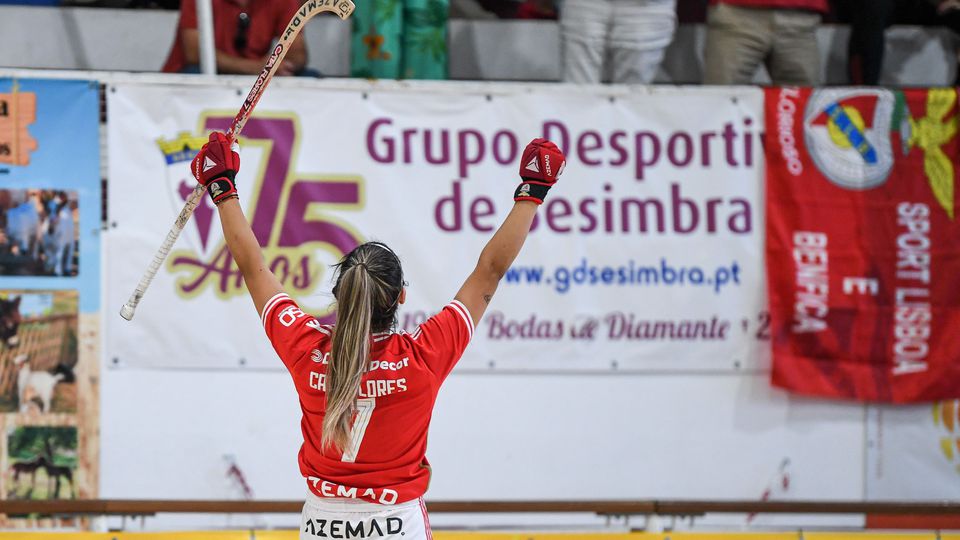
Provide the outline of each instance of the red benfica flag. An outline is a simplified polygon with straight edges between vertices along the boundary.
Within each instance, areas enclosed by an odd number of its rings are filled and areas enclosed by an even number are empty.
[[[902,403],[960,398],[960,224],[957,220],[958,114],[956,89],[907,90],[770,88],[766,92],[767,234],[766,249],[772,332],[773,384],[804,394],[871,401]]]

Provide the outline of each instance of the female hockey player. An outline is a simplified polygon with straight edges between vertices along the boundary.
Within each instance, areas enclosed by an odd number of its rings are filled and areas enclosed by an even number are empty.
[[[439,387],[460,358],[504,274],[518,254],[531,227],[537,209],[563,170],[565,157],[552,142],[536,138],[524,150],[520,164],[521,183],[515,192],[513,209],[480,254],[478,264],[450,303],[411,333],[395,332],[397,308],[406,299],[400,258],[386,245],[374,241],[357,246],[336,265],[334,294],[337,310],[336,325],[324,325],[298,307],[266,265],[259,245],[238,203],[235,177],[240,165],[239,156],[222,133],[213,133],[191,165],[195,177],[206,189],[217,206],[227,244],[241,272],[269,339],[293,378],[302,409],[301,428],[304,440],[299,455],[299,465],[309,490],[302,514],[300,538],[385,538],[409,540],[432,538],[422,497],[428,486],[431,471],[425,456],[428,427]]]

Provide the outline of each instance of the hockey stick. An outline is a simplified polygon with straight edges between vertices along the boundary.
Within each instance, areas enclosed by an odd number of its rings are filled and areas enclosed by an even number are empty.
[[[237,138],[290,47],[308,21],[321,12],[333,12],[345,21],[356,8],[352,0],[307,0],[290,21],[283,33],[226,134],[227,138],[232,142]],[[198,184],[194,189],[134,291],[120,310],[120,315],[129,322],[133,318],[136,308],[179,235],[203,196],[204,187]]]

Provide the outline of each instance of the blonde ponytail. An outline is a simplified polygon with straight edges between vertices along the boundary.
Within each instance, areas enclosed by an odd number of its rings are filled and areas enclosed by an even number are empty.
[[[363,263],[351,266],[343,272],[338,285],[338,314],[332,337],[331,358],[326,371],[326,409],[320,446],[325,449],[331,446],[341,451],[348,446],[359,388],[369,357],[371,334],[371,321],[373,313],[372,279]]]
[[[324,451],[330,446],[342,452],[349,444],[353,420],[361,382],[370,358],[372,333],[388,330],[395,326],[397,308],[403,288],[403,276],[399,258],[384,243],[368,242],[355,248],[337,265],[338,275],[333,291],[337,304],[337,322],[333,331],[330,359],[326,370],[326,410],[322,428],[321,447]]]

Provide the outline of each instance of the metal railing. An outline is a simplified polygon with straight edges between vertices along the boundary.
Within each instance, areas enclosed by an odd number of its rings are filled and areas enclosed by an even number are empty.
[[[586,513],[604,516],[650,515],[694,517],[712,513],[840,514],[939,516],[960,517],[960,502],[870,502],[848,501],[792,501],[622,500],[558,501],[427,501],[427,509],[432,513]],[[299,513],[303,505],[303,500],[119,500],[98,499],[94,500],[0,500],[0,513],[10,515],[39,514],[48,515],[95,516],[121,515],[126,516],[151,516],[164,513],[254,514],[263,513]]]

